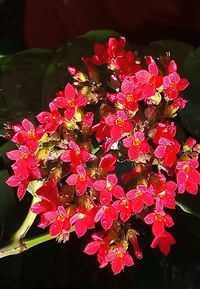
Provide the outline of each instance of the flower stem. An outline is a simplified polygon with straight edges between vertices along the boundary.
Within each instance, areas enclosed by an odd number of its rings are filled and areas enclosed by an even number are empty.
[[[28,213],[24,221],[20,227],[14,234],[12,237],[12,241],[17,241],[23,239],[32,225],[36,217],[36,214],[34,213],[29,209]],[[33,197],[32,202],[30,207],[31,208],[31,206],[40,200],[38,197]]]
[[[0,250],[0,258],[7,257],[7,256],[19,254],[37,245],[41,244],[45,242],[56,238],[49,235],[49,233],[46,233],[46,234],[28,239],[23,239],[13,240],[11,244],[1,249]]]

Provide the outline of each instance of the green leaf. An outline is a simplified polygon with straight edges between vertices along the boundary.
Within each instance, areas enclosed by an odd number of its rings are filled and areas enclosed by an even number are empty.
[[[199,95],[200,91],[200,80],[199,82],[200,76],[200,47],[195,50],[190,52],[189,54],[183,63],[181,69],[181,75],[182,75],[187,78],[190,82],[190,84],[188,88],[183,92],[184,98],[188,99],[188,103],[185,109],[182,111],[181,116],[181,120],[183,125],[187,131],[191,134],[199,138],[200,134],[200,113],[199,115],[200,107],[200,99]]]
[[[0,173],[0,182],[1,186],[0,193],[0,240],[5,238],[4,234],[5,235],[9,235],[9,231],[10,231],[13,225],[11,221],[12,221],[12,217],[14,217],[16,208],[14,207],[16,198],[15,199],[15,195],[14,190],[5,183],[6,180],[9,176],[7,170],[1,170]]]
[[[186,193],[183,195],[179,195],[176,203],[180,208],[182,210],[186,213],[194,216],[200,218],[200,196],[198,194],[194,197],[193,195],[190,195]]]
[[[94,42],[103,42],[109,38],[110,37],[114,37],[119,38],[120,36],[121,35],[117,32],[113,30],[109,30],[103,29],[101,30],[93,30],[86,33],[82,36],[80,37],[84,37]]]
[[[5,57],[1,64],[0,75],[0,103],[1,107],[0,114],[0,126],[2,127],[4,122],[9,121],[19,120],[25,117],[30,117],[31,113],[35,114],[39,112],[42,108],[43,86],[43,81],[47,66],[51,59],[52,52],[44,49],[30,49],[30,50],[19,52],[11,56]]]

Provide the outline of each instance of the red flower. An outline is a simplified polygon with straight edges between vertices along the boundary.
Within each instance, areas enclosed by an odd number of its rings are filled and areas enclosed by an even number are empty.
[[[130,160],[135,160],[141,155],[139,154],[144,154],[149,152],[149,145],[147,141],[145,140],[144,133],[137,131],[139,132],[135,132],[133,137],[130,137],[130,136],[124,139],[123,140],[123,144],[126,148],[130,148],[128,150],[128,155]]]
[[[94,113],[90,112],[88,112],[83,116],[82,123],[82,128],[83,134],[89,133],[89,131],[92,127],[93,122],[94,118]]]
[[[20,201],[24,196],[26,192],[27,188],[29,184],[29,180],[19,180],[19,179],[16,175],[12,175],[14,176],[9,177],[6,182],[7,185],[11,187],[18,187],[17,192],[17,196]]]
[[[56,236],[62,233],[62,234],[66,234],[69,233],[70,229],[70,225],[69,218],[66,217],[66,211],[63,206],[59,206],[56,211],[50,211],[43,214],[45,215],[43,215],[50,225],[50,227],[49,231],[51,236]]]
[[[137,235],[138,233],[133,229],[129,229],[127,233],[128,239],[131,243],[133,247],[136,258],[140,260],[143,258],[143,254],[139,245]]]
[[[159,199],[161,204],[166,207],[172,209],[174,209],[176,205],[175,197],[176,195],[175,190],[177,189],[177,185],[175,182],[171,181],[165,182],[166,181],[162,182],[161,183],[156,193],[156,199],[160,198]]]
[[[47,181],[36,191],[37,196],[39,196],[41,200],[33,205],[32,205],[31,209],[35,214],[39,214],[44,213],[50,211],[55,211],[56,209],[60,204],[59,199],[59,195],[58,188],[56,182],[52,179]]]
[[[188,138],[187,138],[183,146],[183,150],[186,152],[191,150],[196,144],[196,140],[194,138],[190,137]]]
[[[163,77],[160,75],[158,75],[158,68],[155,62],[151,56],[147,56],[146,58],[146,62],[148,66],[148,71],[142,69],[135,73],[138,83],[138,87],[137,92],[139,96],[140,94],[140,99],[146,99],[156,94],[156,90],[162,86]]]
[[[67,120],[71,120],[73,118],[77,108],[80,108],[86,105],[88,101],[87,97],[85,95],[78,93],[77,92],[75,88],[70,84],[68,83],[65,87],[64,92],[62,92],[58,93],[56,98],[53,100],[52,105],[53,105],[57,108],[64,108],[65,110],[65,116]]]
[[[110,131],[112,140],[116,141],[123,137],[123,134],[126,134],[131,132],[132,128],[132,124],[130,120],[128,120],[127,115],[125,112],[126,111],[119,110],[114,114],[110,115],[105,118],[105,123],[110,127],[111,127]]]
[[[141,69],[141,67],[140,62],[136,59],[135,54],[131,51],[125,51],[123,55],[124,56],[119,56],[115,58],[112,59],[111,69],[112,68],[117,72],[117,76],[118,74],[120,80],[124,80],[125,77],[133,75],[135,73]]]
[[[113,223],[113,221],[117,219],[117,214],[115,209],[112,205],[108,204],[108,205],[101,206],[97,212],[95,216],[94,221],[96,222],[100,221],[102,226],[105,230],[109,230],[111,227]]]
[[[172,104],[168,105],[169,106],[166,106],[164,113],[166,117],[175,117],[177,112],[179,109],[183,109],[187,103],[187,102],[189,102],[181,97],[177,97],[177,98],[173,100]]]
[[[162,231],[164,232],[159,236],[156,236],[154,239],[151,244],[151,248],[155,248],[158,244],[160,250],[164,255],[168,255],[168,254],[170,251],[171,245],[175,244],[176,242],[176,241],[172,235],[172,234],[166,231]]]
[[[17,192],[18,197],[20,200],[24,197],[29,181],[36,180],[41,178],[41,174],[36,162],[35,158],[31,155],[29,149],[25,146],[21,146],[19,150],[14,150],[7,153],[8,158],[12,160],[13,160],[17,161],[11,166],[14,172],[14,175],[8,178],[6,182],[9,186],[14,187],[19,186]]]
[[[87,187],[91,187],[93,182],[92,181],[92,180],[87,173],[83,165],[78,165],[76,168],[77,174],[72,174],[68,177],[66,181],[68,185],[73,186],[75,186],[75,190],[77,195],[80,196],[84,194],[87,188]]]
[[[135,92],[136,86],[137,88],[137,83],[136,78],[132,77],[133,78],[127,78],[122,82],[121,87],[121,92],[118,93],[116,97],[116,101],[123,106],[124,109],[136,112],[138,108],[138,104],[137,101],[139,100],[137,95]]]
[[[25,119],[22,121],[22,125],[14,125],[13,130],[14,128],[15,134],[11,140],[17,144],[24,145],[26,145],[31,153],[33,153],[37,150],[38,146],[38,141],[42,136],[44,134],[37,129],[36,130],[34,126],[29,120]]]
[[[81,164],[85,164],[90,158],[90,154],[89,153],[85,148],[81,148],[73,141],[69,141],[69,143],[68,145],[70,149],[65,151],[61,156],[61,160],[64,162],[69,162],[75,167]]]
[[[78,237],[80,237],[84,235],[86,233],[87,229],[90,229],[94,228],[94,219],[96,212],[96,208],[92,206],[91,206],[90,210],[81,209],[80,211],[73,216],[72,216],[70,220],[70,224],[75,226],[75,231]]]
[[[7,153],[8,158],[12,160],[13,160],[17,161],[11,166],[15,174],[19,179],[20,180],[24,180],[28,178],[32,179],[39,179],[41,178],[41,174],[39,168],[38,168],[36,159],[30,153],[29,149],[25,146],[21,146],[19,150],[14,150]]]
[[[171,63],[168,69],[169,73],[168,75],[163,78],[163,85],[165,93],[170,100],[174,99],[178,97],[180,91],[182,91],[189,85],[189,81],[186,79],[181,79],[179,75],[176,71],[177,69],[176,65],[174,65],[174,61],[173,63]]]
[[[127,199],[132,201],[132,209],[134,213],[138,213],[142,211],[144,207],[144,204],[148,206],[152,205],[154,202],[153,192],[151,188],[153,187],[147,188],[146,186],[142,185],[137,185],[136,189],[130,190],[127,194]]]
[[[93,234],[92,237],[93,241],[90,242],[86,247],[84,251],[86,254],[91,255],[98,253],[97,254],[97,258],[100,264],[100,268],[102,268],[106,266],[107,265],[106,258],[107,254],[108,256],[109,251],[109,247],[108,240],[104,239],[100,236],[96,235],[98,234]]]
[[[110,138],[110,128],[106,123],[102,121],[103,122],[101,122],[97,124],[92,127],[92,130],[96,132],[96,139],[99,143],[106,139],[106,138]]]
[[[177,157],[177,153],[178,153],[180,149],[180,145],[177,140],[171,140],[164,138],[160,138],[158,142],[159,144],[155,150],[154,153],[157,158],[162,160],[163,159],[165,165],[171,167],[176,161]]]
[[[198,186],[200,183],[200,174],[196,169],[199,165],[198,161],[195,159],[189,159],[191,160],[184,161],[180,161],[178,162],[176,167],[177,171],[178,171],[176,176],[177,176],[178,191],[180,194],[184,193],[185,189],[188,193],[196,195],[198,191]]]
[[[173,122],[169,124],[159,123],[158,124],[156,128],[156,131],[153,137],[153,139],[154,143],[158,144],[160,139],[161,138],[165,138],[169,140],[172,140],[176,134],[176,127]]]
[[[96,43],[94,46],[94,51],[95,55],[91,58],[91,63],[99,65],[106,64],[110,65],[112,61],[112,58],[123,55],[126,41],[124,37],[120,37],[120,39],[110,38],[108,41],[106,46],[100,43]]]
[[[95,190],[100,192],[100,204],[104,206],[105,205],[109,205],[112,200],[112,196],[115,196],[116,198],[120,198],[124,196],[124,191],[121,186],[117,185],[118,180],[115,174],[109,174],[108,176],[107,174],[106,180],[98,180],[94,182],[93,186]]]
[[[132,201],[127,198],[123,198],[120,200],[116,200],[113,204],[114,209],[115,207],[116,212],[120,214],[120,217],[123,222],[125,222],[130,219],[132,212]]]
[[[106,257],[106,261],[109,263],[111,263],[111,268],[114,274],[119,274],[124,268],[124,266],[128,266],[129,267],[134,265],[134,263],[133,259],[129,253],[121,246],[116,246],[118,247],[115,247],[113,252],[109,253]]]
[[[148,224],[153,224],[152,229],[153,234],[157,237],[159,237],[164,231],[164,227],[169,227],[173,226],[174,223],[170,215],[166,214],[167,213],[160,211],[162,212],[156,212],[148,214],[144,219],[145,223]]]
[[[115,168],[116,156],[115,156],[110,153],[108,154],[107,154],[100,158],[99,167],[100,168],[104,171],[109,172],[114,170]]]
[[[39,113],[36,117],[41,124],[41,128],[43,128],[44,132],[48,133],[49,132],[55,132],[58,127],[58,126],[62,124],[62,121],[61,116],[57,110],[55,108],[50,111],[52,112],[46,112],[46,111]]]

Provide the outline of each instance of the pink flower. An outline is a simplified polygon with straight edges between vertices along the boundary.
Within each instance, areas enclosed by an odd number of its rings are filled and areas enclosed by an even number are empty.
[[[85,164],[90,158],[90,155],[88,151],[84,148],[80,148],[75,142],[71,140],[68,145],[69,147],[69,149],[64,151],[64,152],[61,156],[61,160],[64,162],[69,162],[75,167],[81,164]]]
[[[70,225],[69,218],[66,217],[66,211],[63,206],[59,206],[56,211],[50,211],[43,214],[45,215],[43,215],[50,225],[50,227],[49,231],[51,236],[56,236],[62,233],[63,234],[69,233],[70,229]]]
[[[125,197],[120,200],[116,200],[113,204],[114,209],[115,207],[116,212],[120,214],[120,219],[124,222],[128,221],[130,218],[133,212],[132,209],[132,202],[130,199],[129,201],[127,197]]]
[[[138,104],[137,101],[139,100],[137,95],[135,92],[135,90],[137,86],[137,81],[135,84],[134,79],[136,79],[137,78],[125,78],[121,85],[121,92],[118,93],[116,97],[116,101],[120,104],[123,105],[124,109],[136,112],[138,108]]]
[[[97,254],[97,258],[99,262],[101,268],[105,267],[107,265],[106,256],[108,255],[109,251],[109,244],[107,239],[106,238],[104,239],[100,236],[97,235],[99,234],[93,234],[92,237],[93,241],[89,242],[85,248],[84,252],[89,255]]]
[[[82,128],[83,134],[89,133],[89,131],[92,127],[92,126],[94,119],[94,113],[90,112],[87,112],[83,117],[82,124]]]
[[[108,176],[107,174],[106,180],[98,180],[93,183],[93,186],[95,190],[100,192],[100,203],[102,206],[105,205],[109,205],[112,200],[112,196],[117,197],[115,198],[120,198],[124,196],[124,191],[121,186],[117,185],[118,180],[115,174],[109,174]]]
[[[133,137],[130,137],[130,136],[124,139],[123,140],[123,144],[126,148],[130,148],[128,150],[128,155],[130,160],[135,160],[142,154],[148,153],[150,149],[149,150],[149,145],[147,141],[145,140],[144,133],[137,131],[139,132],[135,132]]]
[[[176,183],[172,181],[167,181],[169,182],[165,182],[160,185],[159,191],[157,191],[156,199],[159,199],[161,203],[164,206],[171,209],[174,209],[176,205],[175,197],[176,195],[175,190],[177,189],[177,185]]]
[[[165,93],[170,100],[174,99],[178,97],[180,91],[182,91],[189,85],[189,81],[186,79],[181,79],[179,75],[176,71],[177,69],[176,64],[172,61],[169,66],[168,69],[169,74],[163,78],[163,85]]]
[[[54,109],[50,112],[46,112],[46,111],[39,113],[36,117],[41,124],[41,126],[40,126],[44,131],[45,132],[55,132],[58,127],[58,126],[62,124],[62,121],[61,116],[57,110],[58,109]]]
[[[156,212],[148,214],[144,219],[145,223],[148,224],[153,224],[152,229],[153,234],[157,237],[159,237],[164,231],[164,227],[169,227],[173,226],[174,223],[170,215],[166,214],[167,213],[160,211],[162,212]]]
[[[86,191],[87,187],[91,187],[93,182],[92,181],[91,177],[88,175],[83,165],[78,165],[76,168],[77,173],[76,174],[72,174],[68,177],[66,181],[68,185],[73,186],[75,186],[75,190],[77,195],[79,196],[83,195]]]
[[[109,230],[111,227],[113,223],[113,221],[117,219],[117,214],[115,209],[112,205],[108,204],[109,205],[100,206],[100,207],[97,212],[94,219],[95,222],[99,222],[100,221],[102,226],[105,230]]]
[[[109,263],[111,263],[111,268],[113,272],[115,275],[120,273],[124,268],[124,266],[128,266],[129,267],[134,265],[134,263],[133,259],[129,253],[121,246],[116,246],[113,251],[109,253],[106,257],[106,261]]]
[[[167,166],[171,167],[176,161],[177,157],[177,153],[178,153],[180,149],[180,145],[177,140],[171,140],[164,138],[161,137],[158,142],[159,144],[155,150],[154,153],[157,158],[163,160],[164,164]]]
[[[57,97],[53,100],[52,105],[53,105],[57,108],[64,108],[65,110],[65,116],[67,120],[71,120],[74,116],[77,108],[79,108],[84,106],[87,104],[88,100],[86,96],[79,93],[77,93],[77,91],[72,85],[68,83],[65,87],[64,91],[57,94]]]
[[[200,183],[200,174],[196,169],[199,165],[198,161],[195,159],[189,159],[191,160],[183,161],[179,161],[176,166],[177,172],[176,178],[177,176],[178,191],[180,194],[184,193],[185,189],[188,193],[195,195],[197,194],[198,190],[198,186]]]
[[[73,225],[74,225],[77,236],[80,237],[84,235],[86,233],[87,229],[91,229],[94,228],[94,219],[96,212],[96,208],[92,206],[90,210],[83,209],[79,210],[79,212],[73,215],[70,220],[70,224]]]
[[[21,125],[14,125],[13,129],[14,127],[15,134],[12,139],[13,142],[17,144],[24,145],[26,145],[31,153],[33,153],[37,150],[38,146],[38,142],[41,137],[42,137],[43,133],[36,128],[34,126],[29,120],[25,119],[24,118]]]
[[[128,120],[127,115],[125,112],[126,111],[119,110],[114,114],[110,115],[105,118],[105,123],[110,127],[111,127],[110,131],[112,140],[116,141],[123,137],[123,134],[127,134],[131,132],[132,128],[132,124],[130,120]]]
[[[134,213],[138,213],[142,211],[145,205],[149,206],[153,204],[154,202],[153,192],[151,188],[152,187],[148,188],[146,186],[142,185],[137,185],[136,189],[130,190],[127,194],[127,199],[132,201],[132,209]]]
[[[55,211],[56,209],[60,204],[59,197],[59,193],[58,188],[56,182],[52,179],[47,181],[36,191],[37,196],[42,200],[32,205],[31,210],[36,214],[47,213],[45,212],[51,211]]]
[[[156,90],[162,86],[163,76],[159,74],[158,68],[155,62],[151,56],[146,56],[146,62],[148,66],[148,71],[142,69],[135,73],[138,83],[138,87],[136,91],[136,92],[139,96],[140,99],[146,99],[156,94]]]
[[[20,201],[24,197],[29,181],[36,180],[41,178],[41,174],[36,161],[34,157],[30,153],[29,149],[25,146],[21,146],[19,150],[13,150],[7,153],[8,158],[15,161],[15,163],[11,166],[14,172],[14,175],[8,178],[6,182],[9,186],[14,187],[18,186],[17,194]]]

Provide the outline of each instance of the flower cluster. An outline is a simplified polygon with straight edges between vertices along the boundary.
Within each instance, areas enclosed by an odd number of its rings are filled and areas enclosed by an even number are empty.
[[[174,224],[169,212],[176,207],[176,195],[184,193],[197,194],[200,176],[197,170],[199,146],[192,137],[184,141],[176,140],[176,126],[173,120],[179,110],[184,108],[186,101],[179,95],[190,83],[178,75],[176,63],[167,55],[155,61],[150,55],[141,59],[131,51],[125,51],[125,37],[118,39],[110,38],[106,44],[95,44],[93,57],[82,57],[87,73],[82,72],[73,67],[67,68],[74,80],[71,84],[67,84],[63,90],[57,93],[49,105],[49,111],[43,111],[36,116],[39,123],[36,128],[29,120],[24,119],[21,124],[12,125],[12,141],[17,145],[17,149],[9,152],[6,156],[15,162],[12,167],[14,173],[7,181],[8,186],[17,187],[18,199],[22,199],[30,182],[36,182],[40,180],[42,184],[36,193],[40,200],[31,207],[32,211],[40,216],[39,228],[49,228],[50,236],[56,236],[58,240],[67,240],[72,230],[79,237],[83,236],[89,229],[93,229],[92,240],[84,250],[89,255],[96,254],[101,269],[110,263],[114,275],[123,270],[125,266],[133,266],[135,258],[141,259],[143,254],[139,244],[140,238],[140,227],[143,225],[144,239],[148,230],[152,232],[151,248],[158,247],[166,256],[175,240],[169,230]]]

